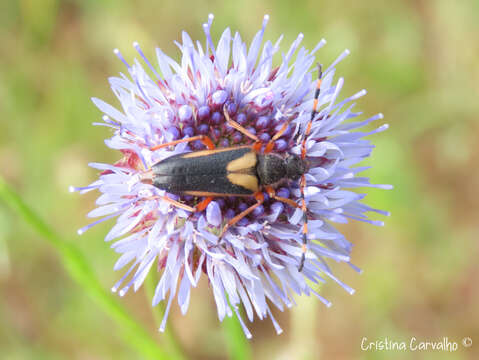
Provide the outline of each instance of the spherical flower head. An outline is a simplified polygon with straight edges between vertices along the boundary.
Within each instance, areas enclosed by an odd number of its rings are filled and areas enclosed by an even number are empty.
[[[164,329],[172,301],[176,298],[182,313],[187,312],[192,287],[196,287],[201,276],[207,276],[216,303],[219,319],[236,314],[248,339],[251,335],[237,309],[242,303],[247,319],[270,317],[277,332],[283,332],[270,311],[272,304],[281,310],[294,304],[293,294],[313,294],[329,307],[329,302],[311,288],[310,283],[322,283],[329,277],[350,292],[355,292],[335,277],[327,264],[328,259],[344,262],[359,271],[350,261],[351,243],[331,224],[346,223],[350,218],[382,226],[365,215],[371,211],[387,215],[360,202],[366,195],[352,192],[350,188],[363,187],[391,188],[386,185],[371,185],[368,178],[356,175],[367,168],[354,166],[370,154],[374,146],[363,137],[387,129],[386,124],[368,133],[355,130],[382,118],[381,114],[359,121],[354,119],[361,114],[353,112],[353,101],[365,94],[364,90],[338,102],[344,79],[334,80],[335,66],[350,52],[344,51],[322,74],[319,98],[315,54],[326,42],[322,39],[311,52],[300,46],[303,36],[299,35],[282,57],[279,66],[273,66],[273,57],[279,52],[281,40],[262,43],[268,16],[264,17],[263,25],[248,48],[237,32],[233,37],[229,29],[225,29],[216,47],[210,35],[213,15],[203,26],[207,39],[204,47],[184,33],[180,44],[181,59],[178,63],[156,48],[156,64],[151,63],[144,55],[138,44],[133,43],[144,64],[137,60],[130,65],[116,49],[115,53],[126,66],[128,74],[110,79],[111,88],[121,103],[121,111],[94,97],[93,102],[104,113],[102,125],[113,129],[113,136],[105,141],[106,145],[121,152],[124,156],[114,165],[91,162],[90,166],[101,171],[99,179],[87,187],[71,189],[82,192],[99,189],[98,207],[87,215],[102,218],[78,231],[82,233],[90,227],[110,218],[116,218],[116,223],[106,236],[105,241],[116,240],[111,247],[121,255],[114,267],[116,271],[130,265],[124,275],[112,288],[122,296],[132,287],[136,292],[152,267],[161,276],[152,301],[154,306],[164,300],[167,304],[160,330]],[[274,194],[261,187],[261,196],[218,196],[208,203],[204,197],[170,193],[152,185],[152,166],[172,156],[206,149],[204,137],[208,137],[216,148],[249,145],[259,154],[269,151],[285,159],[294,155],[308,165],[300,180],[291,178],[274,185]],[[253,210],[236,222],[231,219],[252,206]],[[240,125],[243,132],[232,126],[227,118]],[[197,141],[176,141],[196,137]],[[203,210],[197,207],[200,203],[206,204]],[[305,253],[304,267],[299,266]]]

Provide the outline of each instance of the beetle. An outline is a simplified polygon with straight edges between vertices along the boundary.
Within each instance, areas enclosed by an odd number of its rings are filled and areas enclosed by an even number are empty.
[[[265,202],[264,191],[272,198],[296,208],[300,208],[303,213],[302,246],[302,254],[298,268],[300,272],[304,265],[307,248],[308,218],[304,191],[306,183],[305,175],[309,169],[309,164],[306,158],[306,140],[311,131],[312,124],[317,111],[322,75],[322,67],[318,63],[318,77],[310,120],[307,124],[301,144],[301,155],[288,154],[284,157],[273,152],[275,141],[282,136],[287,129],[291,120],[285,122],[276,134],[264,145],[258,137],[231,119],[225,107],[224,113],[227,123],[232,127],[255,142],[251,145],[246,145],[220,148],[216,148],[211,139],[203,134],[165,143],[149,148],[152,151],[186,142],[201,141],[208,149],[174,155],[159,161],[143,174],[142,181],[148,183],[171,194],[197,196],[206,198],[193,207],[173,199],[165,195],[161,198],[177,207],[194,213],[205,210],[209,203],[216,197],[255,197],[256,203],[230,219],[221,231],[220,238],[232,226]],[[275,188],[280,184],[286,181],[298,181],[301,195],[301,204],[293,200],[276,195]]]

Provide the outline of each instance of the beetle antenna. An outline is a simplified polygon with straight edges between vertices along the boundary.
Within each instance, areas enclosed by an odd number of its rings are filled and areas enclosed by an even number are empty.
[[[299,266],[297,271],[302,271],[304,265],[307,248],[308,219],[307,214],[307,208],[304,194],[306,183],[306,176],[303,174],[300,181],[301,204],[301,208],[303,212],[303,225],[302,238],[301,257]],[[320,91],[321,84],[322,80],[322,65],[318,63],[318,77],[314,96],[313,107],[310,119],[307,125],[302,142],[301,151],[301,158],[304,160],[306,157],[306,140],[310,133],[312,125],[314,118],[318,112],[317,110],[318,106]]]
[[[305,198],[304,193],[304,189],[306,180],[305,175],[302,175],[300,182],[301,199],[302,205],[301,204],[301,209],[303,212],[303,226],[302,237],[301,256],[300,263],[298,269],[301,272],[303,268],[305,261],[305,257],[307,250],[307,241],[308,225],[307,210]]]
[[[322,78],[322,64],[317,63],[318,71],[318,76],[314,99],[313,108],[310,121],[312,121],[317,112],[318,101],[320,93],[320,89]]]

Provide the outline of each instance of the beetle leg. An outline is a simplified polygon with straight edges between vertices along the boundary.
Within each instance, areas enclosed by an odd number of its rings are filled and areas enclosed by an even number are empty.
[[[278,138],[282,136],[287,129],[291,121],[292,120],[289,120],[285,122],[284,123],[280,129],[271,139],[267,144],[265,148],[264,153],[270,153],[274,148],[274,143]]]
[[[259,191],[254,194],[254,196],[257,201],[257,203],[251,206],[230,220],[228,222],[222,230],[220,236],[220,238],[226,233],[227,229],[235,224],[250,213],[264,202],[264,197],[263,192]]]
[[[160,198],[176,207],[186,210],[193,213],[198,212],[205,210],[208,205],[213,199],[213,197],[207,197],[196,205],[195,207],[192,207],[178,201],[172,199],[166,196],[161,196]]]
[[[197,212],[205,210],[206,208],[213,199],[213,197],[206,197],[205,199],[198,203],[195,207]]]
[[[172,199],[166,196],[161,196],[160,198],[165,201],[171,204],[176,207],[186,210],[190,212],[195,212],[197,211],[196,208],[192,207]]]
[[[299,205],[294,201],[291,199],[281,197],[276,195],[275,189],[270,186],[266,186],[265,188],[267,192],[270,197],[276,200],[287,204],[295,208],[300,208],[300,205]]]
[[[288,127],[291,122],[292,119],[288,119],[290,120],[285,121],[279,130],[273,136],[270,141],[266,145],[264,153],[270,153],[274,148],[274,142],[278,139],[284,134]]]
[[[214,144],[210,138],[204,135],[199,135],[191,137],[182,139],[161,144],[158,145],[150,148],[150,151],[154,151],[159,149],[162,148],[175,145],[180,143],[196,141],[197,140],[199,140],[210,150],[216,149]]]
[[[229,125],[251,139],[258,143],[260,143],[260,141],[258,137],[247,130],[238,123],[231,119],[225,107],[224,110],[225,119]]]

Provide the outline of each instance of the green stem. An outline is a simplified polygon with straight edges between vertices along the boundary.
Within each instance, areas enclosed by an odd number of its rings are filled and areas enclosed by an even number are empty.
[[[124,340],[133,347],[146,358],[158,360],[171,358],[170,354],[168,354],[159,347],[157,342],[127,311],[101,284],[84,256],[77,247],[61,238],[23,201],[17,193],[12,190],[4,180],[0,176],[0,198],[11,208],[16,212],[39,234],[43,237],[57,250],[68,273],[91,297],[99,306],[105,312],[119,325],[119,329]]]

